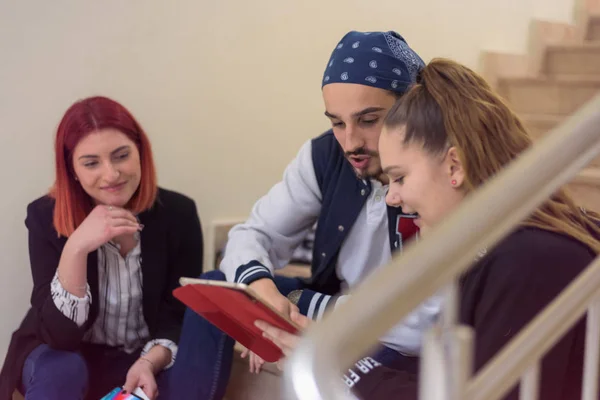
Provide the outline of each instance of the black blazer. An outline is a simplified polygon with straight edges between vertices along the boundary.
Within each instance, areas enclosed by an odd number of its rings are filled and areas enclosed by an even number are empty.
[[[159,189],[157,200],[151,209],[140,214],[139,218],[144,227],[141,233],[141,264],[143,276],[143,312],[152,338],[163,338],[178,342],[185,309],[184,305],[172,296],[172,290],[179,286],[178,279],[183,276],[198,277],[202,272],[203,240],[200,222],[194,201],[184,195],[163,189]],[[98,301],[91,301],[88,319],[83,326],[79,327],[56,308],[51,296],[50,285],[57,269],[66,238],[59,237],[53,225],[54,200],[45,195],[28,205],[25,223],[29,231],[29,245],[30,261],[34,284],[31,299],[31,307],[18,329],[13,334],[0,376],[0,400],[11,400],[13,392],[20,382],[23,365],[30,352],[39,345],[44,343],[58,350],[79,351],[84,333],[92,326],[98,314]],[[88,254],[87,273],[92,299],[98,299],[98,273],[97,251]]]

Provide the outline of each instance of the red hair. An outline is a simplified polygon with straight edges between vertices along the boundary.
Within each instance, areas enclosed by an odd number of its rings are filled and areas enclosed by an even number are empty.
[[[49,195],[55,199],[53,220],[54,226],[59,235],[69,237],[93,209],[93,201],[76,180],[73,165],[73,152],[79,141],[87,135],[95,131],[112,128],[120,131],[136,144],[140,154],[141,172],[141,180],[138,188],[126,206],[132,213],[139,213],[150,208],[154,203],[157,192],[157,181],[150,143],[142,128],[128,110],[120,104],[108,98],[99,96],[89,98],[76,102],[67,110],[60,123],[57,130],[55,145],[55,163],[56,179]]]

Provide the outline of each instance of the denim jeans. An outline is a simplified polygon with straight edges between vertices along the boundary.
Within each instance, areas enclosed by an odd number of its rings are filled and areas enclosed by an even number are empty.
[[[25,362],[22,373],[22,386],[20,390],[24,395],[26,400],[79,400],[83,399],[98,400],[113,389],[124,384],[127,371],[139,356],[139,352],[128,354],[118,349],[105,346],[85,344],[80,352],[73,352],[56,350],[43,343],[31,352]],[[187,309],[179,343],[176,361],[172,367],[158,374],[156,378],[159,392],[159,399],[206,399],[223,397],[231,367],[221,369],[218,360],[224,360],[223,365],[231,365],[233,350],[233,340],[224,335],[217,329],[207,325],[196,313]],[[219,386],[211,383],[209,376],[218,376],[226,383]]]

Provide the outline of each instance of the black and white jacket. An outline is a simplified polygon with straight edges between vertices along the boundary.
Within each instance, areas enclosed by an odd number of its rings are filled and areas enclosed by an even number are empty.
[[[374,180],[358,179],[331,130],[303,144],[295,159],[288,166],[281,181],[256,203],[249,219],[231,230],[220,268],[224,271],[228,280],[247,284],[260,278],[271,277],[274,270],[286,266],[298,246],[313,226],[317,224],[313,246],[312,275],[306,287],[320,294],[307,308],[313,316],[322,316],[330,304],[329,297],[357,285],[372,271],[390,261],[393,252],[400,251],[409,238],[418,237],[417,230],[410,215],[403,214],[401,209],[387,206],[385,202],[387,187]],[[416,310],[381,339],[382,343],[405,354],[419,355],[422,332],[433,323],[440,311],[442,297],[434,296]]]

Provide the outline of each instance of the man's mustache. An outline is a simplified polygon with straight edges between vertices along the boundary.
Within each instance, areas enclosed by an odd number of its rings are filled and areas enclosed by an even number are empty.
[[[375,151],[369,150],[363,147],[350,151],[345,152],[346,157],[355,156],[367,155],[368,156],[377,157],[379,154]]]

